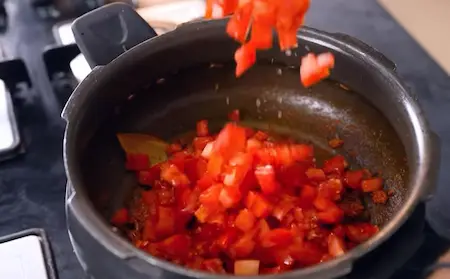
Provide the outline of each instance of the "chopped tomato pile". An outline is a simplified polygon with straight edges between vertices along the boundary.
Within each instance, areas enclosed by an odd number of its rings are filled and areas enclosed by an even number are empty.
[[[302,26],[306,12],[309,8],[310,4],[310,0],[207,0],[205,18],[220,18],[228,15],[232,15],[227,25],[226,31],[229,36],[242,44],[235,54],[236,68],[236,76],[239,77],[246,71],[256,63],[256,50],[270,49],[273,44],[273,35],[272,31],[275,29],[278,35],[279,46],[282,51],[287,51],[293,48],[297,47],[297,30]],[[330,72],[329,70],[334,67],[334,56],[330,53],[319,54],[316,58],[315,54],[310,53],[302,58],[300,70],[301,82],[306,88],[329,76]]]
[[[126,147],[125,150],[137,150],[145,153],[127,153],[126,169],[135,172],[140,185],[132,202],[112,215],[111,223],[125,233],[135,246],[155,256],[193,269],[216,273],[225,273],[241,275],[273,274],[309,266],[338,257],[378,233],[378,227],[369,223],[362,200],[364,195],[370,195],[376,204],[386,202],[387,196],[383,189],[383,179],[373,176],[365,169],[350,170],[346,159],[340,155],[328,159],[320,166],[316,164],[313,146],[283,139],[275,140],[267,133],[238,125],[240,111],[234,111],[229,115],[230,121],[218,134],[212,134],[206,120],[198,121],[196,136],[188,145],[179,142],[170,144],[153,144],[154,137],[138,136],[149,146],[163,146],[168,155],[164,161],[152,161],[144,144],[139,144],[140,149]],[[137,137],[120,135],[122,146]]]

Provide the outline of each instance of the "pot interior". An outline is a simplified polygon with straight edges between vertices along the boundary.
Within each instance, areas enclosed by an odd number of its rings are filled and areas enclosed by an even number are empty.
[[[332,81],[325,81],[310,89],[303,88],[299,83],[298,68],[261,60],[258,65],[238,80],[234,75],[234,67],[232,63],[216,65],[199,65],[174,74],[168,75],[139,92],[132,94],[101,127],[87,145],[81,164],[82,173],[89,196],[96,207],[106,219],[113,210],[124,205],[131,198],[131,194],[138,184],[134,173],[125,171],[125,156],[116,138],[116,132],[145,133],[169,140],[194,132],[197,120],[208,119],[213,130],[219,130],[227,120],[227,114],[234,109],[240,110],[244,124],[250,126],[293,137],[300,142],[312,143],[315,147],[319,167],[323,159],[330,157],[337,153],[343,154],[355,168],[364,167],[386,179],[386,189],[392,189],[395,193],[386,205],[373,205],[370,198],[366,200],[371,219],[376,224],[383,225],[398,209],[407,193],[406,184],[407,173],[405,150],[397,134],[384,116],[359,94],[346,90],[339,83]],[[328,145],[328,140],[337,136],[345,141],[344,147],[334,151]]]

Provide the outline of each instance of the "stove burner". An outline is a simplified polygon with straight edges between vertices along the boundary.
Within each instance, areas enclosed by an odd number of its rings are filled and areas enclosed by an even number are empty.
[[[24,86],[29,86],[30,82],[26,68],[22,60],[11,60],[0,62],[0,141],[0,161],[9,159],[20,153],[24,152],[24,148],[21,142],[18,125],[15,114],[13,105],[13,101],[11,93],[18,93]]]

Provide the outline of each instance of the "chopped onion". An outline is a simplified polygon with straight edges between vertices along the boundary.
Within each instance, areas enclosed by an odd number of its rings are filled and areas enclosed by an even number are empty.
[[[258,275],[259,273],[259,269],[260,261],[258,260],[240,260],[235,262],[234,267],[234,271],[235,275],[249,276],[254,275]]]

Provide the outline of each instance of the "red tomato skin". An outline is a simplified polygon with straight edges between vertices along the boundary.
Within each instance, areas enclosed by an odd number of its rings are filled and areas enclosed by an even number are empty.
[[[269,215],[272,208],[271,204],[261,195],[257,193],[253,192],[249,192],[249,193],[245,202],[247,208],[253,213],[255,217],[260,218],[264,218],[268,216]]]
[[[255,216],[249,211],[246,209],[242,209],[238,215],[235,221],[235,226],[241,230],[245,232],[250,230],[254,227],[256,220]]]
[[[158,220],[156,224],[155,225],[155,231],[159,238],[162,238],[167,237],[171,235],[175,232],[175,213],[173,208],[169,207],[158,206]]]
[[[344,192],[344,188],[341,180],[336,178],[332,178],[322,183],[319,186],[319,196],[335,201],[340,200],[341,198],[342,193]]]
[[[151,169],[140,171],[138,173],[138,180],[139,184],[144,185],[153,186],[154,182],[160,178],[160,167],[158,166],[154,166],[150,168]]]
[[[327,239],[328,245],[328,252],[331,256],[336,257],[340,256],[344,254],[346,250],[344,240],[333,233],[331,233],[328,237],[328,241]]]
[[[200,194],[199,199],[200,203],[205,206],[210,208],[213,209],[217,208],[219,205],[219,197],[221,192],[223,188],[223,184],[214,184],[214,185],[210,187]]]
[[[347,166],[348,166],[348,164],[344,157],[342,155],[338,155],[324,162],[324,164],[323,169],[326,174],[334,173],[338,174],[342,174]]]
[[[248,31],[250,26],[251,14],[253,6],[252,2],[248,1],[248,3],[240,7],[230,19],[227,24],[226,31],[229,36],[239,42],[244,43],[246,40]]]
[[[237,78],[238,77],[242,76],[244,73],[256,63],[256,50],[252,43],[247,43],[243,45],[235,52],[236,72],[235,74]]]
[[[225,126],[216,138],[212,152],[220,154],[226,161],[238,152],[244,151],[246,146],[246,132],[244,128],[240,127],[233,123],[229,123],[225,125]]]
[[[307,209],[311,208],[317,196],[318,190],[317,192],[317,188],[310,185],[304,185],[301,190],[300,195],[300,200],[299,202],[301,207]]]
[[[163,250],[167,255],[181,259],[186,259],[188,256],[190,251],[191,241],[190,237],[186,235],[174,235],[170,237],[169,237],[158,244],[159,249]]]
[[[259,23],[253,23],[251,29],[251,42],[254,47],[262,50],[271,48],[273,43],[272,29],[271,26],[266,25]]]
[[[275,229],[268,232],[267,232],[261,236],[261,246],[266,248],[277,247],[285,247],[291,244],[293,241],[294,236],[290,230],[279,228],[281,229]]]
[[[267,166],[258,166],[255,170],[255,176],[260,186],[263,193],[267,195],[270,195],[276,193],[279,189],[279,185],[277,181],[276,180],[276,176],[274,168],[270,165],[265,165]]]
[[[242,196],[238,187],[234,186],[226,186],[222,188],[219,197],[220,202],[224,208],[231,208],[235,206],[241,200]]]
[[[357,170],[353,171],[347,171],[344,176],[344,181],[347,187],[358,190],[361,189],[361,184],[362,180],[364,177],[364,171],[362,170]]]
[[[172,185],[176,187],[177,186],[189,185],[191,183],[190,182],[187,176],[181,171],[177,165],[173,164],[163,164],[161,168],[161,179],[168,182]],[[183,164],[183,169],[184,167],[184,162]]]
[[[378,177],[374,178],[368,179],[367,180],[363,180],[361,186],[363,192],[373,192],[384,189],[383,188],[383,179]]]
[[[322,182],[322,181],[326,180],[326,176],[323,170],[322,169],[314,168],[309,168],[306,172],[306,176],[312,181],[318,182]]]
[[[353,242],[359,244],[366,241],[380,230],[377,226],[367,223],[354,223],[352,224],[344,225],[346,236]]]

